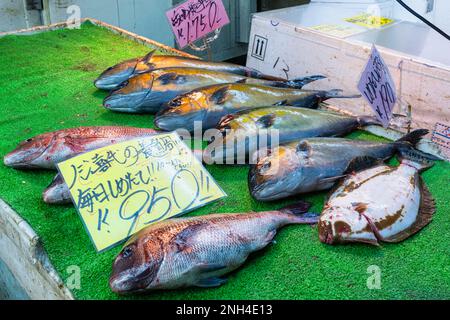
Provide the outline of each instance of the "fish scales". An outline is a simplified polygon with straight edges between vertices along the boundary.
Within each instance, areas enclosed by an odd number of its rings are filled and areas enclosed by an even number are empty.
[[[201,87],[217,84],[232,83],[241,82],[249,84],[257,84],[267,86],[300,88],[305,84],[323,78],[322,76],[310,76],[289,81],[273,81],[251,78],[235,74],[205,69],[175,67],[155,70],[136,75],[125,82],[117,89],[111,92],[104,100],[103,105],[108,109],[112,111],[135,113],[154,113],[158,111],[171,100],[180,95]]]
[[[189,286],[211,287],[223,284],[225,279],[220,277],[242,265],[250,253],[264,247],[272,241],[277,229],[287,224],[295,223],[300,224],[317,222],[317,215],[305,213],[308,206],[304,202],[291,207],[277,211],[241,214],[215,214],[190,218],[170,219],[150,226],[142,230],[130,239],[114,262],[110,285],[114,292],[122,293],[158,289],[171,289]]]
[[[254,69],[230,63],[222,62],[214,62],[178,56],[164,55],[154,55],[155,51],[151,51],[146,56],[127,60],[117,64],[103,71],[94,82],[95,87],[104,90],[110,90],[117,89],[123,82],[136,75],[157,69],[173,67],[185,67],[206,69],[216,71],[227,72],[254,78],[258,78],[270,80],[283,81],[284,79],[266,75]]]
[[[13,151],[4,156],[4,162],[6,166],[22,169],[56,169],[56,164],[81,153],[112,144],[136,138],[141,138],[151,136],[158,132],[152,129],[114,126],[95,126],[93,127],[82,127],[65,129],[41,134],[21,142]]]
[[[192,132],[194,129],[194,122],[197,121],[201,122],[203,130],[214,128],[224,116],[246,110],[274,105],[290,105],[301,108],[317,108],[319,102],[331,98],[342,98],[347,96],[340,95],[340,90],[331,90],[327,91],[313,90],[307,90],[292,88],[271,87],[263,85],[239,83],[232,83],[228,84],[219,84],[203,87],[178,96],[167,104],[156,116],[154,121],[156,126],[164,130],[174,130],[182,128]]]
[[[407,134],[397,141],[387,143],[330,137],[307,138],[269,149],[269,153],[258,155],[258,160],[256,164],[251,166],[249,173],[249,189],[254,198],[261,201],[270,201],[298,194],[329,189],[359,162],[363,162],[372,159],[384,160],[392,156],[399,151],[413,148],[429,130],[419,129]]]
[[[277,135],[273,139],[277,138],[279,144],[284,144],[305,138],[318,137],[341,136],[368,124],[377,124],[377,121],[370,117],[353,117],[327,111],[284,106],[282,107],[272,107],[258,108],[247,111],[243,111],[235,115],[230,115],[222,119],[218,127],[221,131],[221,136],[210,143],[205,151],[204,159],[208,163],[245,163],[252,159],[255,152],[262,148],[272,147],[272,135]],[[254,141],[267,141],[267,146],[257,146]]]

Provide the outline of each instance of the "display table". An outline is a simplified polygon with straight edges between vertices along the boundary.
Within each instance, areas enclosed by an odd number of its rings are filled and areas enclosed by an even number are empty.
[[[243,267],[229,275],[228,283],[218,288],[202,289],[198,288],[155,292],[147,295],[129,296],[124,298],[153,299],[426,299],[450,299],[450,218],[450,204],[448,194],[450,163],[439,162],[422,175],[436,200],[437,210],[433,222],[418,234],[400,244],[384,244],[380,248],[361,245],[327,246],[318,241],[317,227],[301,226],[288,226],[276,236],[276,243],[250,257]],[[0,89],[0,153],[2,157],[21,141],[41,133],[71,127],[95,125],[123,125],[145,127],[153,127],[153,116],[111,113],[100,105],[107,93],[97,90],[91,82],[107,67],[128,58],[144,55],[152,45],[161,52],[174,51],[142,38],[136,38],[141,44],[130,39],[134,37],[115,28],[107,28],[85,23],[81,29],[61,29],[24,36],[10,35],[0,38],[0,75],[2,82]],[[108,282],[113,259],[120,250],[120,246],[99,254],[95,250],[74,207],[70,205],[62,206],[51,206],[44,203],[41,196],[43,190],[51,181],[55,173],[48,171],[20,171],[5,167],[2,161],[0,168],[0,205],[0,256],[30,298],[87,299],[121,299],[109,289]],[[295,201],[294,199],[267,204],[260,203],[252,199],[247,188],[247,166],[206,166],[229,197],[188,214],[199,215],[213,213],[258,211],[277,208]],[[368,269],[373,264],[381,269],[381,289],[367,289]],[[69,290],[66,284],[71,275],[72,266],[78,266],[81,274],[80,288]],[[311,194],[301,198],[313,202],[312,211],[321,211],[326,192]],[[363,139],[380,140],[384,139],[363,131],[357,131],[350,137]]]

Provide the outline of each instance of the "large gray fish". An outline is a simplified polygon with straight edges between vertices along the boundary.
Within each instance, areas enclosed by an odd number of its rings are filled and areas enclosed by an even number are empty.
[[[145,56],[124,61],[107,69],[94,81],[94,85],[99,89],[108,90],[116,89],[122,83],[135,75],[152,70],[164,68],[179,67],[185,67],[207,69],[207,70],[227,72],[254,78],[273,80],[283,80],[283,79],[263,74],[257,70],[235,64],[222,62],[212,62],[196,59],[178,56],[162,55],[154,55],[155,51],[152,51]]]
[[[371,124],[379,124],[373,117],[354,117],[328,111],[282,106],[280,107],[273,107],[259,108],[224,117],[219,125],[221,135],[213,137],[214,141],[210,143],[204,153],[204,159],[206,163],[228,164],[237,163],[241,164],[249,162],[257,150],[269,147],[275,143],[284,144],[305,138],[318,137],[342,136],[360,127]]]
[[[67,159],[79,154],[111,144],[133,139],[138,138],[147,137],[158,133],[156,130],[144,128],[125,127],[115,126],[98,126],[94,127],[81,127],[59,130],[38,135],[20,143],[18,147],[4,157],[4,165],[19,169],[56,169],[56,164]]]
[[[104,99],[103,106],[112,111],[132,113],[155,113],[171,100],[180,95],[198,88],[216,84],[233,83],[259,84],[267,86],[293,88],[299,88],[315,80],[323,79],[323,76],[310,76],[289,81],[272,81],[268,80],[251,78],[235,74],[205,69],[176,67],[170,68],[159,69],[137,75],[122,83],[119,89],[112,91],[109,96]]]
[[[394,168],[381,163],[374,167],[354,173],[343,180],[330,195],[322,212],[319,225],[319,237],[321,242],[328,244],[350,243],[359,242],[376,245],[380,242],[399,242],[418,232],[430,222],[435,212],[435,202],[420,176],[419,172],[433,165],[426,155],[418,151],[410,150],[402,153],[400,165]],[[374,164],[368,163],[369,167]]]
[[[274,105],[290,105],[298,107],[311,108],[316,108],[319,102],[331,98],[349,98],[357,96],[345,96],[341,95],[341,90],[318,91],[316,90],[306,90],[291,88],[280,88],[265,86],[257,84],[232,83],[230,84],[220,84],[203,87],[189,92],[179,96],[168,103],[167,107],[163,108],[156,116],[154,122],[157,127],[164,130],[171,131],[182,128],[192,132],[194,131],[194,122],[198,122],[202,124],[203,130],[214,128],[219,122],[222,117],[229,114],[233,114],[239,111]]]
[[[215,214],[190,218],[176,218],[153,224],[132,236],[114,261],[112,274],[110,278],[110,286],[113,291],[121,294],[159,289],[172,289],[191,286],[206,287],[216,287],[227,281],[223,276],[241,266],[246,260],[250,253],[262,249],[272,242],[278,229],[289,224],[312,224],[317,223],[317,214],[305,213],[309,206],[305,202],[280,210],[255,213],[235,214]]]
[[[270,201],[298,194],[329,189],[342,177],[355,161],[362,157],[370,157],[375,159],[384,160],[392,156],[396,151],[411,148],[419,142],[422,136],[427,134],[429,130],[419,129],[408,134],[397,141],[389,143],[355,140],[340,138],[310,138],[277,147],[270,151],[270,154],[258,160],[257,164],[251,166],[248,179],[250,192],[255,199],[262,201]]]
[[[68,187],[60,173],[58,173],[53,179],[49,186],[43,191],[43,200],[45,203],[57,205],[58,204],[64,204],[71,203],[70,191]],[[201,161],[202,159],[202,150],[192,150],[195,157]]]

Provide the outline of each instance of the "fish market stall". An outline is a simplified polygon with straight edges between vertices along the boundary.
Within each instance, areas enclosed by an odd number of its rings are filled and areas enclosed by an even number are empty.
[[[155,291],[147,294],[121,296],[111,290],[109,283],[113,261],[121,251],[121,246],[97,253],[73,204],[49,205],[42,200],[42,192],[54,178],[55,171],[16,170],[8,167],[2,162],[0,166],[0,257],[30,298],[85,299],[449,299],[450,292],[449,240],[444,236],[450,232],[448,188],[450,164],[444,161],[438,161],[421,175],[436,203],[433,221],[419,233],[399,244],[383,243],[380,247],[355,244],[332,246],[320,242],[317,226],[288,226],[279,232],[275,242],[256,254],[252,254],[242,267],[228,275],[227,283],[215,288],[191,288]],[[150,48],[155,49],[154,55],[163,54],[184,55],[186,54],[88,18],[79,29],[67,29],[62,25],[0,36],[0,51],[3,59],[0,68],[3,83],[0,89],[0,129],[3,138],[0,142],[0,152],[2,158],[22,141],[43,133],[83,126],[132,126],[142,128],[155,128],[153,114],[113,112],[102,104],[108,93],[97,89],[92,83],[103,70],[124,60],[147,55]],[[312,204],[310,211],[321,212],[328,192],[321,191],[272,202],[255,201],[247,187],[249,167],[244,165],[226,166],[216,164],[204,166],[228,196],[185,215],[192,218],[215,213],[238,213],[276,210],[304,199]],[[367,131],[355,130],[346,137],[375,142],[386,142],[398,139],[404,134],[370,126]],[[381,274],[380,286],[372,286],[369,281],[375,267]],[[434,146],[423,140],[418,149],[436,154]],[[337,100],[330,99],[330,106]]]

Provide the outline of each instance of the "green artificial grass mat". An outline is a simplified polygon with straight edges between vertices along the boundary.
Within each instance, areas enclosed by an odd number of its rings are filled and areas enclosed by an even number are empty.
[[[0,168],[0,197],[10,204],[34,229],[41,238],[52,263],[65,281],[69,276],[68,267],[76,264],[81,270],[81,289],[73,291],[74,297],[82,299],[349,299],[450,299],[450,242],[449,163],[439,162],[422,175],[436,200],[437,210],[433,222],[418,234],[399,244],[383,244],[380,248],[360,244],[337,246],[328,246],[319,242],[317,228],[308,226],[289,226],[281,230],[276,237],[276,243],[251,256],[244,266],[229,275],[228,283],[218,288],[203,289],[195,288],[171,291],[162,291],[136,296],[119,297],[110,290],[108,284],[112,261],[120,249],[120,245],[103,253],[97,254],[73,205],[51,206],[42,202],[41,193],[56,173],[47,171],[20,171],[5,167],[1,161]],[[80,30],[59,30],[27,36],[9,36],[0,39],[0,77],[2,81],[0,88],[0,156],[10,151],[21,141],[37,134],[64,128],[93,125],[122,125],[144,127],[153,127],[152,116],[111,113],[100,106],[106,93],[96,89],[91,83],[102,70],[122,60],[145,54],[148,48],[114,34],[105,29],[85,23]],[[258,211],[277,208],[296,200],[294,199],[268,204],[259,203],[250,197],[247,187],[247,166],[208,166],[207,168],[229,197],[188,214],[192,216],[213,213]],[[381,269],[381,289],[367,289],[368,269],[373,264]],[[313,203],[312,211],[321,211],[325,193],[317,193],[301,197]],[[358,130],[350,137],[362,139],[382,139]]]

